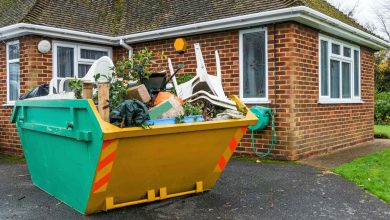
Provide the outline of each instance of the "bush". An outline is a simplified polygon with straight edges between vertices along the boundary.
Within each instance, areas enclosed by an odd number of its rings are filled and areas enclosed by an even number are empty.
[[[380,93],[376,93],[375,96],[375,112],[374,114],[375,124],[380,125],[390,125],[390,92],[382,92]]]
[[[185,74],[181,74],[177,76],[177,82],[179,85],[188,81],[192,79],[193,77],[192,75],[188,73],[183,73]]]

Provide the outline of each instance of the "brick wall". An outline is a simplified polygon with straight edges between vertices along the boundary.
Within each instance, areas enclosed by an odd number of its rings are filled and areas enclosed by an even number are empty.
[[[318,64],[319,60],[318,53],[318,34],[315,30],[296,24],[292,26],[292,37],[296,46],[294,48],[295,57],[294,61],[288,64],[295,69],[291,83],[293,97],[291,97],[291,120],[290,127],[292,139],[292,145],[296,150],[295,159],[305,158],[314,154],[329,152],[338,149],[348,147],[371,140],[373,140],[373,136],[374,92],[374,52],[361,46],[361,63],[362,99],[364,103],[360,104],[318,104],[319,83]]]
[[[22,95],[30,89],[42,84],[50,81],[52,76],[52,56],[51,52],[44,54],[38,52],[37,48],[38,42],[43,38],[36,36],[27,36],[19,38],[20,48],[20,91]],[[0,123],[0,151],[9,154],[22,154],[19,138],[16,132],[15,125],[10,123],[10,116],[12,112],[12,106],[3,106],[6,102],[6,60],[5,45],[2,41],[0,48]]]
[[[351,146],[373,139],[373,70],[374,60],[373,51],[361,47],[362,79],[362,94],[363,104],[334,104],[330,105],[318,104],[318,31],[293,22],[279,24],[267,26],[268,34],[268,56],[269,98],[271,103],[262,106],[276,107],[276,126],[278,141],[271,155],[272,158],[293,160],[307,157],[311,155]],[[171,58],[174,66],[182,63],[186,66],[182,72],[195,73],[196,67],[196,61],[193,46],[195,42],[200,43],[208,72],[212,74],[216,72],[214,51],[218,50],[220,55],[222,70],[223,85],[227,95],[239,94],[239,30],[214,33],[191,36],[186,37],[189,44],[185,54],[180,55],[175,53],[173,46],[174,39],[169,39],[137,44],[132,45],[135,51],[146,47],[154,51],[159,67],[168,71],[167,62],[158,58],[163,53]],[[35,36],[20,38],[21,48],[21,87],[22,93],[33,87],[51,79],[51,53],[41,54],[36,49],[40,38]],[[0,151],[11,153],[21,153],[18,139],[13,125],[8,122],[12,108],[0,106]],[[271,132],[269,127],[266,131],[255,132],[255,146],[259,151],[264,152],[271,146]],[[0,43],[0,99],[4,104],[6,95],[5,86],[6,78],[4,45]],[[248,133],[237,148],[236,154],[253,155],[250,133]],[[121,47],[113,47],[113,61],[128,57],[127,51]],[[276,72],[276,83],[273,81]]]
[[[373,139],[373,70],[374,60],[373,51],[363,47],[361,48],[362,78],[362,94],[363,104],[318,104],[318,31],[300,24],[291,22],[281,24],[273,25],[267,26],[268,34],[268,62],[269,94],[270,104],[263,104],[261,106],[276,107],[276,127],[278,141],[271,155],[272,158],[294,160],[304,158],[314,154],[326,152],[341,148],[349,147]],[[239,91],[239,59],[238,55],[239,47],[238,43],[239,37],[238,30],[185,37],[189,45],[185,54],[181,55],[175,53],[173,46],[174,39],[163,40],[137,44],[132,45],[135,51],[146,47],[158,54],[164,53],[170,57],[175,66],[181,62],[186,66],[182,72],[195,73],[196,66],[195,55],[193,48],[195,42],[200,43],[206,64],[209,73],[215,73],[215,63],[214,50],[218,50],[220,54],[222,70],[223,85],[227,95],[233,94],[238,95]],[[255,147],[261,152],[266,152],[271,145],[271,131],[268,127],[265,131],[255,132]],[[235,151],[237,155],[254,155],[251,146],[251,135],[247,134]],[[167,63],[160,60],[159,64],[167,70]],[[276,83],[274,83],[274,76],[276,70]],[[274,51],[276,55],[276,60],[274,60]],[[159,60],[157,54],[155,60]],[[273,92],[276,86],[276,94]]]

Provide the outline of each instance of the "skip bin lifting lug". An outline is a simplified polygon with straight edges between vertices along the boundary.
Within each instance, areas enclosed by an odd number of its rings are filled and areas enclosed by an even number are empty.
[[[196,193],[202,193],[203,191],[203,181],[200,181],[196,182],[196,188],[197,189],[184,192],[176,193],[167,195],[167,189],[166,187],[160,188],[159,193],[160,191],[160,193],[159,197],[156,197],[155,190],[148,190],[147,193],[147,198],[145,199],[128,202],[118,204],[114,204],[114,198],[112,197],[107,197],[105,201],[105,211],[106,211],[127,206],[139,204],[147,202],[153,202],[153,201],[165,199],[170,198]]]

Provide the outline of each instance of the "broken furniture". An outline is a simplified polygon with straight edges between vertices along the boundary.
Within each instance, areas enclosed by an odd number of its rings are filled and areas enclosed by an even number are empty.
[[[217,71],[217,75],[212,75],[208,74],[206,69],[199,43],[194,44],[197,63],[196,76],[189,81],[182,84],[178,85],[176,78],[174,75],[172,62],[170,58],[168,58],[168,65],[177,96],[186,101],[191,102],[201,99],[207,100],[213,104],[221,107],[236,110],[235,103],[227,98],[222,87],[221,74],[220,58],[219,57],[218,51],[215,51]]]

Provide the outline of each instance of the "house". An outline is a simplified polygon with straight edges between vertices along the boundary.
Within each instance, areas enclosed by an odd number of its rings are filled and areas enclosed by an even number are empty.
[[[9,122],[13,104],[21,94],[38,85],[49,82],[53,77],[82,77],[97,58],[107,54],[115,61],[128,57],[130,53],[145,47],[157,53],[166,53],[176,65],[182,62],[185,66],[184,72],[195,73],[196,64],[193,43],[200,42],[209,72],[215,72],[214,50],[218,49],[221,59],[223,85],[226,93],[239,95],[247,105],[261,105],[273,108],[276,113],[277,144],[271,154],[273,158],[295,160],[373,140],[374,88],[374,52],[389,47],[389,43],[376,36],[323,0],[276,0],[270,1],[244,0],[217,0],[181,1],[177,0],[125,1],[104,0],[95,2],[76,0],[59,1],[41,0],[15,0],[2,3],[0,12],[0,152],[18,154],[22,153],[14,125]],[[255,148],[265,152],[270,146],[272,132],[268,130],[255,133]],[[174,51],[173,42],[178,37],[183,37],[190,43],[185,54],[178,54]],[[236,154],[253,154],[249,133],[236,149]],[[38,44],[44,40],[48,41],[43,49],[38,50]],[[160,65],[167,66],[166,61],[160,60]]]

